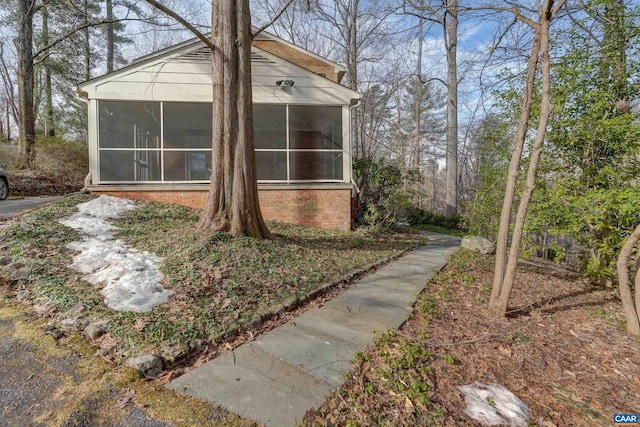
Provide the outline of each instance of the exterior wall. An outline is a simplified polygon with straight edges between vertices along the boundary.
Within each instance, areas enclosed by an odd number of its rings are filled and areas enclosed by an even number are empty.
[[[319,227],[329,229],[350,230],[351,224],[351,189],[344,187],[331,188],[324,186],[320,188],[259,188],[259,197],[261,209],[264,218],[268,220],[278,220],[294,224]],[[138,189],[128,188],[117,189],[112,186],[108,188],[95,186],[91,189],[94,194],[104,194],[136,200],[144,200],[169,203],[175,203],[194,208],[204,208],[207,198],[207,191],[192,189],[153,190],[142,187]]]
[[[340,83],[340,77],[333,66],[327,63],[286,45],[275,40],[254,39],[253,45],[263,50],[293,63],[315,73],[324,75],[327,78],[337,83]]]

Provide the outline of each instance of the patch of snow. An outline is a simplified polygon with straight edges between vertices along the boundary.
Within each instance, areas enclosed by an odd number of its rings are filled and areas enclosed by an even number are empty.
[[[468,416],[486,426],[506,425],[514,427],[526,426],[529,419],[527,405],[520,399],[500,384],[485,384],[480,382],[476,382],[470,385],[457,387],[465,396],[466,407],[462,410]]]
[[[82,203],[77,205],[79,213],[82,214],[97,218],[106,219],[114,219],[119,218],[121,214],[127,211],[136,209],[136,205],[134,201],[107,195],[103,195],[88,202]]]
[[[122,213],[136,208],[135,202],[128,200],[104,195],[89,202],[77,205],[79,212],[69,217],[58,220],[61,224],[79,231],[87,236],[81,241],[69,243],[68,248],[78,252],[74,257],[70,268],[85,274],[84,279],[94,285],[106,284],[101,292],[105,297],[105,304],[112,309],[118,311],[149,312],[156,305],[167,302],[169,297],[173,292],[165,290],[160,282],[165,278],[159,268],[163,259],[152,253],[131,248],[121,240],[112,240],[118,228],[107,220],[118,218]]]

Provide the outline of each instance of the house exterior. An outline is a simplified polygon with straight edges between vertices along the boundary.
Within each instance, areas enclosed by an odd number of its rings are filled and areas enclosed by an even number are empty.
[[[88,103],[88,126],[91,181],[88,189],[95,193],[136,199],[178,203],[192,207],[204,207],[210,178],[212,95],[210,52],[200,40],[191,40],[144,57],[124,68],[80,84],[76,88],[79,97]],[[351,117],[361,95],[339,84],[345,72],[343,67],[269,34],[262,33],[254,39],[252,50],[252,78],[255,144],[260,205],[264,217],[299,224],[346,230],[350,228],[352,199],[356,192],[352,177]]]

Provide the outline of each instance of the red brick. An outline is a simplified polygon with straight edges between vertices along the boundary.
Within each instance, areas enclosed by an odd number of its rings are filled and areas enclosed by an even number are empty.
[[[270,220],[278,220],[294,224],[314,226],[330,229],[349,230],[351,225],[351,190],[347,189],[293,189],[259,190],[259,197],[261,209],[264,218]],[[93,190],[97,194],[106,194],[136,200],[142,200],[175,203],[194,208],[204,208],[207,198],[207,191],[128,191],[107,191]]]

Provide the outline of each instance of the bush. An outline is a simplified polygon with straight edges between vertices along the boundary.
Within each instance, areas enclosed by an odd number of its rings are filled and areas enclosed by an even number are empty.
[[[438,214],[422,209],[412,209],[409,213],[408,218],[408,222],[413,225],[433,225],[451,229],[462,230],[466,229],[463,222],[463,219],[460,215],[446,216],[442,214]]]
[[[0,145],[0,162],[8,167],[12,166],[17,158],[18,150],[18,146],[10,143],[2,142]]]
[[[57,137],[38,136],[35,147],[36,152],[34,164],[34,169],[42,175],[45,175],[51,178],[63,180],[69,182],[82,182],[87,174],[89,166],[88,153],[87,146],[76,142],[69,142]]]

